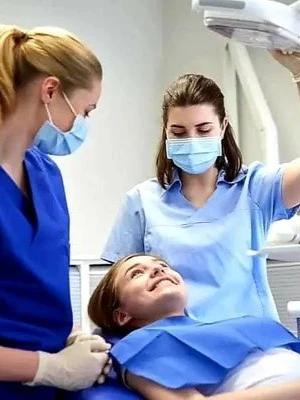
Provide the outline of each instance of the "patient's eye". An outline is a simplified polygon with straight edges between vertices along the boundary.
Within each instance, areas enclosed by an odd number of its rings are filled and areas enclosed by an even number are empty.
[[[141,275],[142,273],[143,275],[143,270],[139,269],[136,269],[132,271],[130,275],[130,278],[134,278]]]

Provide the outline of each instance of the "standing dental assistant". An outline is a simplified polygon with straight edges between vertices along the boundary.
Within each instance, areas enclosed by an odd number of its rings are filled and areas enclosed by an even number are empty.
[[[249,315],[260,317],[279,318],[267,279],[266,260],[259,257],[247,257],[248,249],[259,249],[263,246],[270,224],[275,220],[289,218],[295,213],[300,200],[300,159],[271,169],[258,162],[243,167],[241,153],[234,139],[233,132],[225,112],[223,95],[215,82],[201,75],[189,74],[180,77],[166,90],[163,102],[163,125],[162,136],[156,162],[156,177],[138,185],[128,192],[101,257],[112,262],[131,253],[152,253],[167,260],[183,277],[188,286],[189,297],[188,308],[189,315],[203,322],[209,322]],[[276,50],[272,55],[291,72],[299,91],[300,73],[300,54],[284,54]]]
[[[58,388],[73,390],[88,387],[96,381],[107,363],[107,344],[102,340],[89,340],[75,343],[64,349],[72,324],[72,315],[69,291],[69,219],[62,179],[58,168],[46,154],[67,155],[77,149],[85,138],[87,131],[86,118],[95,107],[100,95],[102,72],[101,64],[93,53],[75,37],[66,31],[53,28],[41,28],[29,31],[10,26],[0,25],[0,249],[0,398],[4,400],[57,400]]]

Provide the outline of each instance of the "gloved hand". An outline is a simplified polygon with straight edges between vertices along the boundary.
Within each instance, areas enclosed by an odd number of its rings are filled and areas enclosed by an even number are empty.
[[[288,69],[292,75],[294,82],[299,82],[300,80],[300,53],[298,52],[289,51],[273,50],[274,51],[270,51],[270,52],[275,60],[276,60],[282,65]]]
[[[70,334],[67,340],[67,346],[69,346],[75,343],[81,342],[89,340],[93,340],[102,341],[104,347],[106,344],[110,349],[110,344],[109,344],[100,336],[91,334],[78,330],[79,331],[75,331]],[[97,380],[98,383],[101,384],[105,382],[106,377],[109,373],[112,367],[112,362],[110,358],[109,358],[103,368],[102,371]]]
[[[33,381],[25,384],[33,386],[39,385],[52,386],[70,391],[78,390],[90,387],[100,376],[108,361],[108,353],[109,347],[102,338],[99,340],[92,340],[80,341],[69,346],[57,353],[53,354],[42,352],[38,352],[39,356],[39,366],[35,377]]]
[[[88,340],[99,340],[103,342],[103,344],[106,344],[105,340],[101,337],[102,336],[87,333],[80,330],[76,331],[74,331],[68,336],[67,340],[66,345],[69,346],[75,343]]]

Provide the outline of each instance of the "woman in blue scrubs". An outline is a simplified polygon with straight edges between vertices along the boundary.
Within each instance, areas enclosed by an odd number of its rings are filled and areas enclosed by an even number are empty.
[[[97,380],[107,361],[107,346],[102,339],[77,342],[65,348],[67,338],[72,328],[72,316],[69,291],[69,218],[62,179],[58,168],[46,154],[67,155],[74,151],[84,140],[87,132],[86,118],[95,107],[100,95],[102,75],[101,65],[95,55],[73,35],[63,30],[44,28],[28,31],[14,27],[1,25],[0,30],[0,186],[1,190],[0,205],[0,398],[4,400],[55,400],[59,393],[56,387],[73,390],[90,386]]]
[[[234,139],[233,132],[225,112],[223,95],[215,82],[201,75],[189,74],[180,77],[166,90],[163,102],[163,125],[162,136],[156,161],[156,177],[134,187],[127,194],[102,255],[103,259],[113,262],[126,255],[139,252],[156,255],[164,259],[182,275],[188,287],[189,297],[188,310],[191,317],[206,322],[228,319],[248,315],[279,319],[267,279],[265,258],[247,256],[248,249],[260,249],[263,245],[271,223],[279,219],[289,218],[294,215],[300,202],[300,159],[271,169],[258,162],[243,167],[241,153]],[[284,54],[276,50],[272,55],[290,71],[299,91],[300,85],[300,58],[293,54]]]

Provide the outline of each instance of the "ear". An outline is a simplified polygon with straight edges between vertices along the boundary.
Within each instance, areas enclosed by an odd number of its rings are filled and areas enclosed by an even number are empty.
[[[125,311],[121,310],[121,308],[119,308],[113,311],[113,313],[114,320],[119,324],[117,325],[123,326],[129,323],[132,319],[132,317]]]
[[[57,93],[59,88],[60,88],[60,82],[58,78],[51,76],[46,78],[42,81],[41,92],[41,99],[44,104],[49,104]]]
[[[227,116],[226,116],[223,121],[221,128],[221,138],[223,139],[224,137],[225,131],[228,125],[229,121]]]

